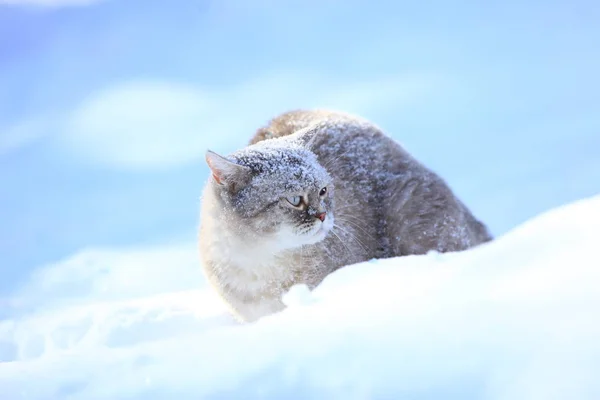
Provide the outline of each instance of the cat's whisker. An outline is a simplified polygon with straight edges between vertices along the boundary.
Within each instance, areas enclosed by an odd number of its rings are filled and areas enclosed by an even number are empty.
[[[377,240],[376,237],[366,230],[366,229],[362,227],[356,222],[349,220],[347,216],[343,216],[341,217],[337,217],[338,220],[345,223],[352,225],[352,227],[359,230],[365,234],[367,236],[375,241]]]
[[[330,231],[340,242],[348,251],[354,258],[355,256],[354,252],[345,244],[345,243],[339,236],[335,231],[335,224],[333,229]]]
[[[350,203],[341,207],[337,207],[335,208],[335,212],[341,212],[347,209],[355,209],[360,206],[359,205],[354,203]]]
[[[362,242],[353,234],[339,225],[334,225],[334,229],[336,228],[340,230],[344,233],[346,234],[352,239],[361,247],[364,252],[368,254],[368,252],[363,242]]]
[[[352,256],[354,258],[356,258],[356,254],[355,251],[351,250],[347,244],[340,238],[339,234],[335,232],[335,229],[333,229],[332,232],[340,241]],[[349,239],[353,240],[358,246],[362,252],[366,252],[366,251],[362,245],[358,242],[357,242],[355,237],[351,234],[346,231],[344,231],[338,227],[337,226],[338,229],[349,237]]]
[[[368,246],[361,240],[357,237],[357,235],[347,229],[345,229],[337,225],[337,229],[347,234],[351,240],[353,240],[365,253],[369,252],[368,248],[371,246]]]
[[[346,216],[338,216],[337,219],[339,221],[346,224],[351,225],[352,228],[360,230],[360,231],[370,238],[375,241],[377,240],[375,236],[366,229],[362,227],[359,223],[351,220]]]
[[[359,218],[356,216],[349,214],[345,213],[341,212],[343,213],[340,213],[340,217],[345,218],[350,218],[356,221],[361,222]]]

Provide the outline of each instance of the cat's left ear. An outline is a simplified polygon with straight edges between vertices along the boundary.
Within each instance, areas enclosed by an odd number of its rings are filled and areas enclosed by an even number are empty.
[[[228,187],[231,191],[236,191],[248,183],[251,177],[251,171],[248,167],[237,164],[223,157],[212,151],[208,150],[206,153],[206,162],[211,170],[214,181],[219,185]]]

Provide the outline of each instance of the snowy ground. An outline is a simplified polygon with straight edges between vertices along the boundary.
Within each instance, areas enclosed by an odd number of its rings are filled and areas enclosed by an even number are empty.
[[[193,245],[114,253],[93,249],[41,270],[2,307],[9,310],[9,317],[0,323],[0,399],[125,399],[276,398],[371,399],[375,398],[446,399],[600,399],[600,258],[597,253],[600,223],[600,195],[544,214],[487,245],[464,253],[410,257],[365,263],[344,268],[326,279],[312,294],[298,288],[285,299],[292,306],[284,312],[243,327],[234,323],[216,297],[203,285]]]

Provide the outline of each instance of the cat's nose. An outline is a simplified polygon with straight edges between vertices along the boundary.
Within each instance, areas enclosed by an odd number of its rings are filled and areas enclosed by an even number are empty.
[[[316,218],[320,219],[323,222],[325,220],[326,216],[326,212],[323,212],[316,214]]]

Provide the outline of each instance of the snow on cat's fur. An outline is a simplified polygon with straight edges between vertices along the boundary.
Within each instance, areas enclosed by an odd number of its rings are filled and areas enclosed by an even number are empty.
[[[476,219],[439,176],[429,170],[412,157],[397,143],[368,121],[345,114],[322,111],[297,111],[281,115],[256,133],[249,146],[226,157],[208,151],[206,160],[213,173],[205,188],[202,200],[200,243],[205,272],[209,280],[240,320],[251,321],[284,308],[281,297],[292,285],[303,283],[314,289],[329,273],[343,266],[371,259],[423,253],[433,250],[442,252],[463,250],[491,239],[486,227]]]

